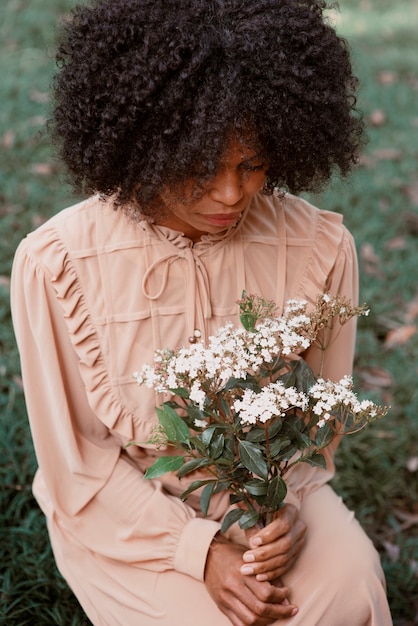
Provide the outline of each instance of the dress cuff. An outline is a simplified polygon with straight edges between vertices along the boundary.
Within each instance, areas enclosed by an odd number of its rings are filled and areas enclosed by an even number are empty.
[[[294,491],[290,490],[288,490],[285,498],[284,501],[285,504],[290,504],[294,505],[297,509],[299,511],[301,507],[301,501]]]
[[[189,575],[198,580],[203,581],[207,554],[210,545],[215,535],[220,529],[220,524],[214,521],[200,518],[192,518],[186,525],[180,537],[174,560],[174,569],[179,572]]]

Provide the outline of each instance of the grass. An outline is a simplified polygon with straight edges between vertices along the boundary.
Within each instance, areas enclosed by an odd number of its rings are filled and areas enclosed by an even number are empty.
[[[368,124],[370,140],[361,163],[349,182],[335,180],[327,191],[311,199],[320,206],[342,212],[356,239],[360,263],[361,299],[369,304],[373,313],[360,323],[355,373],[361,393],[392,406],[390,416],[342,444],[337,460],[339,472],[333,484],[353,509],[380,551],[387,579],[389,600],[396,626],[418,625],[418,452],[417,441],[418,389],[416,383],[418,372],[418,283],[417,279],[418,195],[417,167],[418,149],[418,46],[416,39],[418,0],[340,0],[340,12],[330,14],[340,31],[349,38],[361,84],[359,101]],[[72,0],[4,0],[0,8],[0,316],[0,526],[1,568],[0,624],[22,626],[26,624],[82,626],[88,623],[78,604],[55,567],[47,538],[44,520],[31,494],[31,482],[36,465],[28,428],[9,308],[9,274],[14,251],[21,238],[54,212],[74,201],[41,131],[48,109],[48,91],[52,68],[53,32],[57,19],[76,2]]]

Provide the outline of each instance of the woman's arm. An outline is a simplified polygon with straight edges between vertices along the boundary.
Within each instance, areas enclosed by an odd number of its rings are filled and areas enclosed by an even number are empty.
[[[250,550],[245,552],[241,572],[247,576],[256,576],[258,580],[274,580],[287,572],[297,558],[303,546],[306,527],[298,515],[298,510],[305,495],[330,480],[334,472],[334,462],[333,458],[339,439],[323,451],[327,465],[327,470],[312,467],[305,463],[294,466],[286,476],[288,491],[286,499],[288,505],[279,510],[275,520],[269,527],[257,532],[252,529],[249,535]],[[316,374],[322,369],[322,375],[326,378],[337,380],[347,374],[351,374],[354,356],[356,333],[356,320],[354,319],[342,327],[337,323],[327,337],[328,346],[325,352],[316,347],[311,348],[304,356]],[[358,269],[354,241],[349,232],[344,230],[338,254],[323,290],[335,296],[343,296],[357,306],[358,300]]]
[[[87,548],[105,556],[153,570],[174,569],[202,580],[208,547],[219,526],[216,522],[197,518],[194,510],[178,498],[167,496],[162,490],[159,482],[144,480],[140,471],[121,454],[121,444],[116,435],[111,433],[89,405],[84,381],[80,373],[80,360],[69,337],[67,324],[47,270],[41,266],[31,249],[30,243],[24,242],[16,254],[12,277],[12,306],[14,327],[20,352],[26,402],[41,478],[44,484],[42,507],[48,516],[56,515],[65,530]],[[91,357],[88,347],[88,337],[82,337],[86,341],[85,362]]]

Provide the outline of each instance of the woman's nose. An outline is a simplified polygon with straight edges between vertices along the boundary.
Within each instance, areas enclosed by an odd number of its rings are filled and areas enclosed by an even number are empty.
[[[214,177],[210,183],[210,187],[209,194],[212,199],[226,206],[233,206],[242,199],[244,191],[242,185],[242,180],[239,172],[234,169],[225,168]]]

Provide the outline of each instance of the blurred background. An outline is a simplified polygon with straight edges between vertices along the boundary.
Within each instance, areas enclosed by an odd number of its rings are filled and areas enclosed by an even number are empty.
[[[359,104],[367,123],[369,140],[357,169],[348,181],[335,180],[323,194],[309,197],[318,206],[342,213],[356,240],[360,265],[361,299],[371,307],[371,316],[360,320],[355,371],[358,393],[392,407],[389,415],[353,438],[346,437],[337,456],[338,475],[333,484],[356,514],[381,554],[395,626],[418,625],[418,163],[418,0],[342,0],[328,13],[331,20],[348,40],[360,81]],[[9,295],[11,261],[18,242],[55,212],[75,202],[49,146],[43,129],[49,106],[49,87],[54,66],[54,31],[57,24],[75,4],[75,0],[2,0],[0,8],[0,487],[0,625],[80,626],[89,624],[68,587],[57,572],[50,551],[43,518],[31,494],[31,482],[36,466],[25,411],[18,359],[10,318]]]

